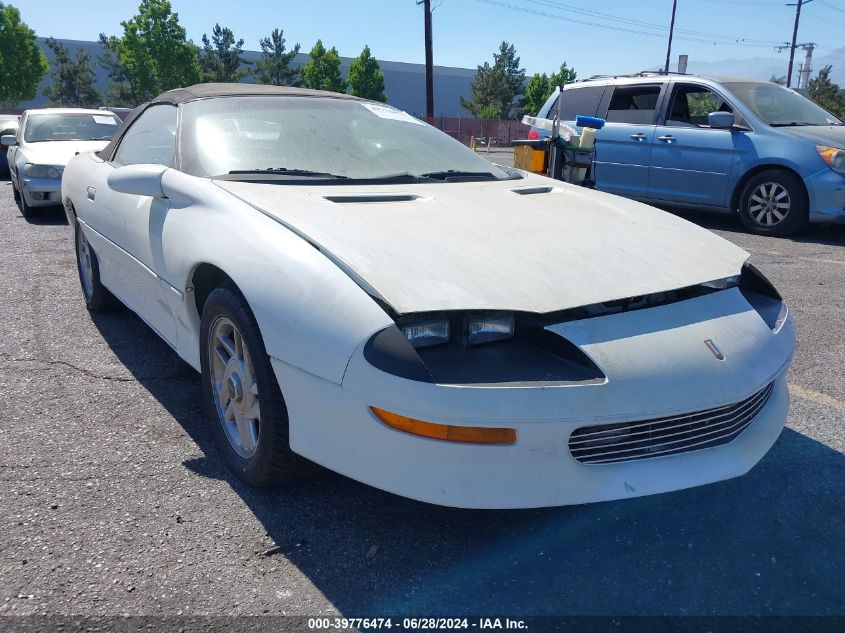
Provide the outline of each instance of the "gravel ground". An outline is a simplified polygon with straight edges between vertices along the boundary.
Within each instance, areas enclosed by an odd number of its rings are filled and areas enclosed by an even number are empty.
[[[534,511],[461,511],[405,500],[327,472],[294,487],[270,492],[250,490],[234,480],[223,464],[201,413],[199,377],[128,310],[90,318],[78,289],[70,231],[59,209],[28,222],[18,214],[8,182],[0,182],[0,412],[0,614],[160,615],[167,614],[514,614],[845,614],[845,337],[845,229],[811,229],[794,239],[771,239],[744,234],[734,219],[689,216],[747,250],[791,302],[800,336],[789,380],[794,401],[786,430],[770,453],[745,477],[686,491],[626,501]]]

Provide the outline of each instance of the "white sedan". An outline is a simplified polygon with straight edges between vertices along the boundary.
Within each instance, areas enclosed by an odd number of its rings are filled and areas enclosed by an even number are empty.
[[[121,121],[112,112],[74,108],[47,108],[23,111],[16,134],[2,135],[2,145],[7,148],[7,159],[15,198],[24,217],[31,215],[33,207],[59,205],[63,202],[60,193],[62,173],[67,162],[76,154],[99,150],[106,146],[117,130]]]
[[[538,507],[616,499],[681,489],[741,475],[763,457],[783,429],[789,405],[785,376],[794,348],[793,319],[778,293],[738,247],[686,221],[643,204],[491,164],[453,139],[397,109],[345,95],[267,86],[207,84],[168,92],[133,112],[108,148],[70,160],[61,193],[74,234],[83,294],[90,311],[105,309],[117,299],[135,312],[202,375],[205,404],[223,456],[240,479],[257,486],[275,485],[301,476],[318,464],[378,488],[431,503],[472,508]]]

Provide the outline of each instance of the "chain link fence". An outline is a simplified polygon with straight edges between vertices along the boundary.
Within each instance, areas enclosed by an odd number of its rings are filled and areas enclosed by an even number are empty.
[[[530,127],[518,121],[505,119],[483,120],[466,117],[418,117],[463,143],[469,145],[472,138],[478,139],[479,144],[487,146],[489,140],[491,146],[509,147],[511,140],[527,138]]]

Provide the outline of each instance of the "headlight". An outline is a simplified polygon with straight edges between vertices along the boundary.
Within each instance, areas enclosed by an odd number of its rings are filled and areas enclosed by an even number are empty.
[[[420,348],[449,342],[450,334],[450,322],[448,318],[444,316],[443,318],[434,319],[421,322],[407,324],[402,327],[402,331],[407,340],[416,348]]]
[[[835,171],[841,173],[845,173],[845,149],[819,145],[816,148],[823,161]]]
[[[57,168],[49,166],[27,163],[24,167],[24,175],[36,178],[60,178],[61,174]]]
[[[472,346],[513,338],[515,330],[515,318],[512,312],[474,312],[463,313],[459,312],[447,313],[436,313],[409,315],[400,319],[398,325],[407,341],[419,349],[452,342],[463,345]]]
[[[514,314],[504,314],[506,315],[486,316],[468,316],[466,329],[467,341],[469,345],[475,345],[512,338],[514,334]]]

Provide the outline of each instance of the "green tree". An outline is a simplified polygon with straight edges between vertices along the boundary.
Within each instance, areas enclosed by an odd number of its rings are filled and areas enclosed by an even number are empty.
[[[366,44],[361,54],[350,65],[348,73],[348,82],[354,95],[360,97],[377,101],[386,102],[384,75],[376,58],[372,56],[369,46]]]
[[[550,82],[551,90],[549,93],[549,97],[557,86],[565,85],[573,82],[577,79],[577,74],[574,68],[569,68],[566,62],[563,62],[557,72],[550,75]]]
[[[576,71],[568,67],[566,62],[562,62],[558,71],[548,76],[544,73],[533,75],[525,86],[520,104],[524,113],[532,116],[536,115],[558,86],[565,85],[574,82],[577,76]]]
[[[521,104],[522,109],[525,114],[535,117],[553,91],[553,88],[548,76],[544,73],[535,73],[529,80],[525,88]]]
[[[831,65],[827,65],[820,70],[817,76],[809,81],[808,90],[808,96],[819,105],[838,117],[841,118],[845,117],[845,90],[842,89],[830,79]]]
[[[101,33],[100,41],[106,50],[100,61],[110,73],[110,98],[133,106],[148,100],[164,91],[197,83],[201,80],[198,48],[187,39],[185,29],[179,24],[178,14],[173,12],[169,0],[141,0],[137,15],[127,21],[122,22],[123,35],[107,37]]]
[[[778,76],[773,74],[770,78],[769,81],[776,84],[781,85],[785,85],[786,83],[786,76]]]
[[[138,103],[134,97],[127,70],[119,61],[116,50],[118,43],[118,39],[100,34],[99,39],[101,51],[97,58],[100,65],[106,70],[108,78],[108,88],[103,100],[106,104],[117,107],[134,107]]]
[[[17,8],[0,2],[0,108],[7,110],[14,108],[19,102],[34,98],[41,78],[48,72],[48,63],[46,57],[37,46],[35,33],[26,23],[22,22]]]
[[[203,48],[200,65],[202,69],[204,82],[237,82],[250,74],[248,69],[242,66],[249,66],[242,58],[244,40],[242,38],[236,41],[232,30],[216,23],[212,31],[211,41],[204,33],[202,38]]]
[[[486,62],[478,67],[474,80],[470,87],[471,96],[469,100],[461,97],[461,106],[477,118],[508,118],[518,115],[520,108],[514,101],[522,92],[525,81],[525,70],[519,67],[520,59],[516,54],[515,47],[504,40],[494,56],[494,64]]]
[[[299,70],[291,65],[300,50],[299,42],[290,51],[286,52],[284,31],[276,28],[272,32],[270,36],[259,41],[262,58],[257,62],[255,75],[259,83],[275,85],[296,85],[298,81]]]
[[[330,50],[326,50],[321,40],[318,40],[309,53],[310,61],[300,69],[301,82],[304,87],[314,89],[345,93],[347,89],[347,83],[341,75],[340,58],[336,48],[332,47]]]
[[[52,83],[44,90],[44,94],[50,101],[51,105],[67,107],[96,107],[100,102],[100,96],[95,87],[95,73],[90,55],[83,49],[77,49],[76,58],[72,58],[67,48],[53,38],[48,38],[46,43],[53,53],[51,77]]]

